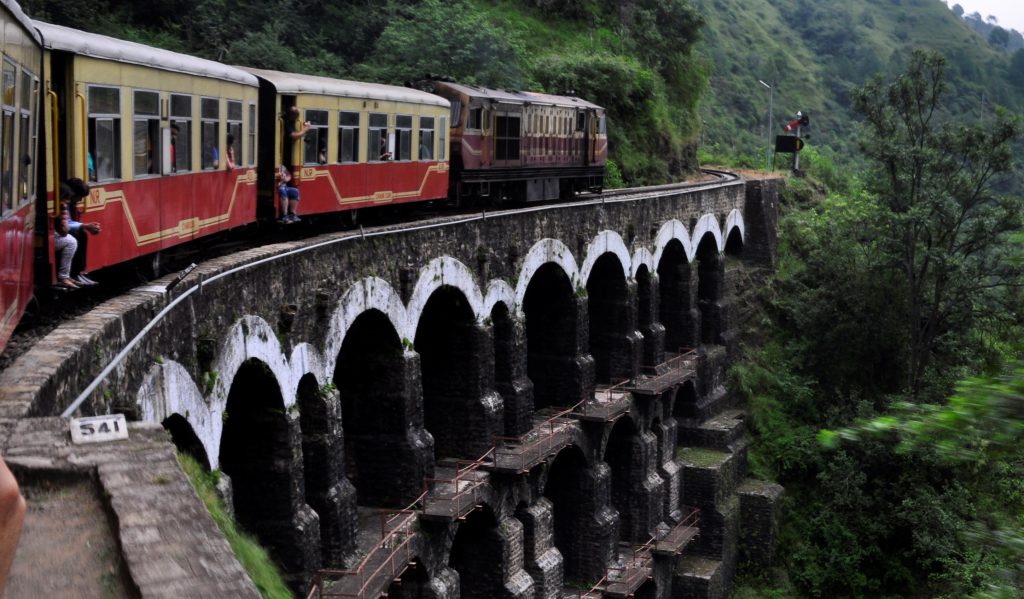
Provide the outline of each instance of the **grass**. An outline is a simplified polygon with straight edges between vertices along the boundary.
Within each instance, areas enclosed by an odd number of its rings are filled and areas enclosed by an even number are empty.
[[[241,531],[232,517],[228,514],[216,492],[216,474],[207,472],[191,456],[178,452],[178,460],[210,514],[227,540],[239,561],[263,597],[267,599],[293,599],[293,595],[288,589],[278,569],[267,553],[252,536]]]
[[[682,447],[677,449],[676,457],[691,465],[705,467],[716,466],[720,464],[729,457],[728,453],[705,448],[687,447]]]

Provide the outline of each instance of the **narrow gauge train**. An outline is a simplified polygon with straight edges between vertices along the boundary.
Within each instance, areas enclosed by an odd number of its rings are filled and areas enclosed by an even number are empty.
[[[434,81],[433,91],[232,66],[28,19],[13,0],[2,0],[2,120],[0,124],[0,197],[4,246],[0,258],[0,350],[5,344],[37,285],[46,287],[55,281],[54,219],[61,211],[60,182],[73,177],[89,181],[90,195],[78,205],[81,221],[99,223],[103,231],[86,249],[86,270],[91,272],[132,260],[158,258],[160,252],[237,227],[282,216],[277,190],[279,166],[286,166],[302,192],[299,215],[352,214],[359,208],[453,198],[533,200],[563,197],[578,189],[600,189],[607,144],[603,108],[575,98],[494,90]],[[304,122],[310,127],[303,137],[289,135]],[[288,122],[292,107],[298,108],[298,124]]]

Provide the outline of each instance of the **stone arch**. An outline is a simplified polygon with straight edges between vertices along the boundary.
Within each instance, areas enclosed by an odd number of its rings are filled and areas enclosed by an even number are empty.
[[[673,239],[660,251],[657,274],[659,298],[659,319],[664,328],[664,351],[672,353],[677,352],[682,348],[696,346],[696,311],[693,305],[693,295],[694,273],[687,257],[687,248],[680,241]]]
[[[568,280],[571,289],[575,291],[580,285],[579,271],[571,251],[565,244],[558,240],[545,237],[533,245],[524,258],[515,292],[515,305],[523,308],[528,289],[531,285],[535,274],[540,270],[550,264],[556,265],[563,273]]]
[[[626,279],[629,265],[623,266],[623,256],[605,252],[590,264],[586,286],[588,304],[590,352],[594,360],[596,382],[607,383],[633,378],[638,373],[639,339],[636,333],[635,310],[630,301]]]
[[[297,395],[303,464],[305,501],[319,516],[320,539],[323,562],[330,566],[340,566],[345,556],[355,548],[357,520],[356,515],[355,490],[345,475],[343,456],[343,440],[338,393],[332,384],[320,385],[314,375],[308,373],[300,380]]]
[[[695,385],[693,380],[686,380],[679,388],[676,394],[672,409],[672,415],[679,423],[698,417],[697,394]]]
[[[722,230],[716,217],[712,214],[705,214],[698,219],[691,234],[691,252],[688,257],[691,262],[700,257],[697,256],[701,244],[705,242],[705,237],[710,236],[713,241],[716,250],[718,254],[724,250],[724,243]]]
[[[503,432],[503,404],[501,396],[494,391],[493,343],[484,327],[478,325],[472,307],[460,288],[443,285],[436,288],[421,308],[414,340],[421,364],[424,421],[426,428],[434,438],[435,459],[456,458],[474,459],[485,453],[493,444],[493,438]]]
[[[561,450],[555,457],[548,470],[543,489],[544,497],[551,502],[554,544],[563,557],[565,580],[577,582],[592,581],[601,577],[612,554],[618,527],[617,514],[608,506],[610,489],[609,468],[604,462],[598,462],[589,467],[583,453],[577,446],[571,445]]]
[[[725,226],[723,230],[726,232],[726,248],[728,245],[728,236],[732,235],[734,231],[738,234],[740,243],[745,243],[745,223],[743,217],[742,211],[738,209],[732,209],[728,215],[725,222]]]
[[[502,280],[491,280],[487,286],[483,306],[485,314],[492,313],[495,306],[500,303],[504,304],[512,314],[516,314],[518,310],[518,306],[516,302],[516,290],[511,287],[508,283]]]
[[[274,329],[269,323],[257,316],[248,315],[241,318],[229,328],[222,348],[220,352],[216,370],[220,373],[207,396],[209,401],[215,402],[228,396],[228,381],[234,381],[227,373],[235,373],[235,379],[239,370],[249,360],[258,360],[273,374],[275,385],[279,388],[285,408],[291,407],[295,400],[294,391],[297,387],[298,379],[292,376],[291,367]]]
[[[186,418],[175,412],[161,422],[164,429],[168,431],[177,451],[188,455],[192,458],[207,472],[211,471],[210,462],[203,444]]]
[[[521,362],[516,354],[517,350],[515,327],[509,307],[503,302],[496,302],[490,312],[491,329],[493,341],[494,373],[494,386],[503,399],[503,431],[505,435],[514,436],[522,433],[524,415],[519,413],[521,409],[516,383],[518,366]]]
[[[623,416],[616,421],[610,433],[603,458],[611,470],[611,503],[619,512],[619,540],[640,544],[649,538],[654,526],[662,520],[661,505],[662,498],[658,485],[661,481],[652,480],[656,457],[655,439],[653,434],[645,435],[630,416]]]
[[[340,346],[333,379],[341,398],[346,473],[357,491],[358,501],[361,505],[403,507],[419,495],[424,477],[433,472],[433,440],[424,430],[419,378],[418,356],[412,352],[406,352],[391,319],[379,310],[371,309],[353,319]]]
[[[577,360],[580,346],[586,346],[586,328],[581,326],[579,310],[571,279],[560,265],[555,263],[546,263],[534,272],[524,296],[523,307],[527,341],[527,373],[534,386],[534,404],[536,408],[553,406],[574,405],[578,400],[580,378]]]
[[[501,524],[490,506],[486,504],[472,512],[459,524],[449,554],[448,566],[459,573],[461,599],[473,599],[486,597],[497,599],[514,597],[509,588],[511,575],[521,574],[520,565],[513,555],[513,545],[518,546],[521,542],[522,525],[514,518]]]
[[[408,321],[411,328],[422,321],[422,314],[428,303],[438,289],[445,287],[458,289],[467,303],[475,322],[482,321],[487,314],[484,297],[471,270],[461,262],[449,256],[443,256],[434,259],[421,269],[419,278],[413,290],[406,309]],[[406,335],[411,339],[412,335]]]
[[[344,341],[348,336],[348,332],[359,317],[368,312],[375,311],[384,316],[400,340],[406,339],[411,340],[411,333],[407,333],[407,312],[399,294],[393,289],[387,281],[377,277],[367,277],[352,284],[343,294],[336,309],[332,315],[324,349],[324,355],[330,357],[338,356]],[[337,364],[325,364],[327,373],[337,370]]]
[[[692,255],[691,237],[684,224],[675,218],[664,223],[659,230],[655,240],[655,250],[652,259],[652,269],[659,269],[663,259],[663,255],[666,249],[673,241],[677,242],[683,249],[683,254],[687,263]]]
[[[608,255],[614,256],[618,261],[624,275],[631,272],[632,266],[629,251],[620,235],[613,231],[607,230],[599,233],[587,248],[587,254],[580,268],[580,277],[582,281],[589,283],[590,274],[596,263],[602,259],[607,259]]]
[[[164,363],[151,366],[144,379],[136,395],[136,402],[143,422],[162,423],[174,414],[181,415],[201,444],[209,466],[213,469],[219,468],[219,445],[223,422],[223,404],[208,405],[187,369],[182,364],[166,359]]]
[[[700,316],[700,342],[706,344],[720,344],[722,331],[722,303],[724,276],[724,260],[721,254],[722,245],[720,236],[709,231],[699,238],[695,257],[698,264],[697,299],[697,306]]]
[[[301,452],[290,415],[285,407],[279,384],[269,366],[256,358],[250,358],[241,364],[232,380],[226,407],[226,418],[220,445],[220,464],[223,472],[230,477],[235,516],[242,527],[256,536],[289,578],[292,587],[301,589],[308,574],[320,566],[319,533],[317,518],[304,502]]]
[[[634,254],[631,263],[630,276],[636,278],[638,271],[644,268],[649,272],[654,272],[656,269],[656,263],[653,254],[645,248],[638,248]]]

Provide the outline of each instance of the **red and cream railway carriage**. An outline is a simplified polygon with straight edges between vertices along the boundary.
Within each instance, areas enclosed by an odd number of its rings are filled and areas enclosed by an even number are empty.
[[[415,89],[255,69],[245,69],[259,78],[261,89],[260,128],[261,132],[260,189],[269,189],[277,166],[285,163],[287,153],[291,156],[290,168],[302,193],[297,213],[304,215],[351,210],[360,208],[444,198],[448,188],[448,168],[447,145],[449,102],[443,98]],[[298,107],[300,116],[295,128],[299,130],[305,121],[312,127],[301,139],[293,140],[285,134],[285,121],[292,106]],[[275,148],[273,156],[266,153],[268,147]]]
[[[0,334],[0,349],[4,346],[32,296],[33,243],[36,214],[36,182],[35,167],[38,163],[36,129],[38,114],[39,71],[41,64],[41,51],[37,34],[31,22],[14,1],[2,0],[0,4],[0,45],[3,51],[0,66],[2,93],[0,100],[0,216]]]
[[[48,211],[54,213],[59,182],[73,176],[90,182],[91,195],[80,208],[82,220],[99,222],[103,231],[88,247],[86,268],[90,271],[160,251],[196,238],[255,221],[256,203],[256,107],[259,86],[255,77],[241,69],[194,57],[36,21],[44,47],[46,103],[46,137],[51,146],[47,158]],[[236,169],[228,169],[228,136],[232,138]]]
[[[458,198],[489,197],[499,200],[534,201],[569,197],[576,191],[601,190],[607,151],[604,108],[576,97],[491,89],[437,80],[421,83],[424,89],[449,99],[452,105],[452,158],[451,195]]]

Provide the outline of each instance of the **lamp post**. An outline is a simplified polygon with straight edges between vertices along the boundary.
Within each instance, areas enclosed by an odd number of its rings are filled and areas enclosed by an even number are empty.
[[[771,155],[772,121],[773,99],[773,87],[764,81],[759,79],[758,82],[769,90],[768,126],[767,137],[768,139],[766,151],[766,171],[770,171]]]

